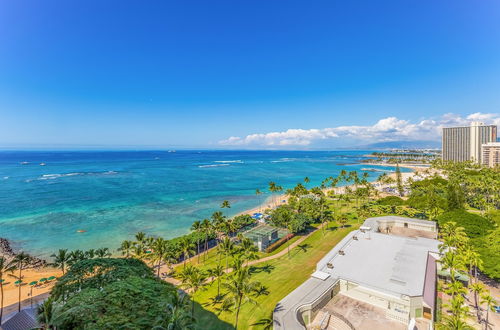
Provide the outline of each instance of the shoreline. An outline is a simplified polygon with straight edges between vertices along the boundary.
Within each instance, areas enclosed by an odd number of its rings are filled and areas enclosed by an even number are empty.
[[[59,277],[63,273],[58,269],[50,267],[48,263],[36,267],[31,267],[23,270],[25,284],[37,280],[43,277],[47,277],[54,276]],[[257,206],[238,213],[233,216],[246,214],[251,215],[255,213],[261,213],[266,209],[276,207],[287,202],[289,197],[285,194],[277,194],[268,196]],[[11,281],[6,281],[4,288],[5,299],[4,308],[17,303],[17,297],[18,291],[16,286],[12,285]],[[422,164],[400,165],[400,167],[408,168],[413,171],[401,173],[404,181],[417,174],[419,170],[425,170],[427,167],[418,166]],[[50,291],[55,281],[33,288],[34,305],[37,301],[37,298]],[[336,194],[343,193],[347,187],[353,187],[353,184],[333,188],[329,187],[322,190],[326,193],[334,189]],[[29,287],[26,286],[22,292],[21,300],[29,299]],[[364,165],[373,166],[397,166],[394,164],[363,163]],[[6,254],[5,250],[0,250],[1,254]],[[380,185],[379,188],[382,188],[389,185]],[[395,177],[395,172],[388,175]],[[6,238],[1,241],[9,242]],[[369,183],[375,184],[375,180]],[[9,250],[13,253],[16,253],[11,249]],[[12,246],[8,243],[9,248]]]

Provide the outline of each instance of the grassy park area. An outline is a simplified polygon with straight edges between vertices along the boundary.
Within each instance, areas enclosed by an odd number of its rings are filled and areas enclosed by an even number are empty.
[[[270,293],[257,299],[258,305],[247,304],[242,307],[240,317],[240,325],[241,329],[252,328],[253,324],[270,317],[275,305],[283,298],[307,279],[313,271],[318,261],[351,231],[358,228],[358,224],[352,223],[344,228],[332,227],[324,231],[318,230],[291,251],[290,258],[286,255],[276,259],[252,266],[253,279],[264,284]],[[213,314],[218,314],[217,306],[212,304],[212,298],[216,296],[217,287],[216,283],[206,286],[206,290],[197,292],[194,299],[198,303],[195,315],[198,329],[218,329],[225,328],[232,329],[231,325],[234,321],[234,314],[222,312],[219,316],[220,320],[215,318]],[[254,326],[257,330],[260,326]]]

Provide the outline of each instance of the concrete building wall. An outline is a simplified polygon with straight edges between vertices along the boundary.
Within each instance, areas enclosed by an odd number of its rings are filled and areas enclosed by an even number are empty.
[[[500,166],[500,142],[494,142],[492,143],[483,144],[482,146],[482,164],[491,167]]]
[[[375,290],[344,280],[340,280],[340,293],[346,296],[383,309],[386,311],[386,316],[406,324],[409,321],[411,309],[411,302],[409,297],[402,296],[398,297],[385,294],[379,291]]]
[[[442,143],[442,156],[443,160],[452,161],[467,161],[471,160],[482,164],[482,145],[491,142],[496,142],[497,136],[497,127],[494,125],[485,125],[479,122],[474,122],[468,127],[459,127],[443,128]]]

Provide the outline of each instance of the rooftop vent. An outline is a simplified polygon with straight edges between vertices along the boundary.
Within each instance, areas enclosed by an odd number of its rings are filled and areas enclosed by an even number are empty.
[[[331,263],[327,263],[327,268],[332,269],[333,269],[333,264]]]
[[[353,240],[358,240],[358,237],[357,236],[353,236]]]
[[[345,254],[344,250],[339,250],[338,254],[339,252],[339,255],[345,255]]]

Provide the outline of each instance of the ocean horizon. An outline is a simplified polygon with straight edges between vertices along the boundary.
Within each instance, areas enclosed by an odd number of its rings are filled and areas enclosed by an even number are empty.
[[[0,151],[0,236],[9,240],[14,248],[41,257],[47,257],[59,248],[80,249],[107,247],[114,252],[122,240],[132,238],[136,232],[141,231],[168,239],[188,233],[193,221],[208,218],[214,211],[219,210],[222,200],[229,200],[232,208],[223,210],[228,217],[261,205],[271,194],[267,191],[268,181],[273,181],[287,189],[309,177],[308,187],[318,186],[325,177],[338,175],[342,169],[359,171],[373,166],[360,163],[364,155],[374,150],[306,151],[245,151],[223,150],[131,151],[118,150],[114,151],[10,151]],[[382,173],[369,171],[369,180],[374,180]],[[381,171],[393,171],[394,167],[376,166]],[[258,196],[254,193],[258,188],[266,194]]]

